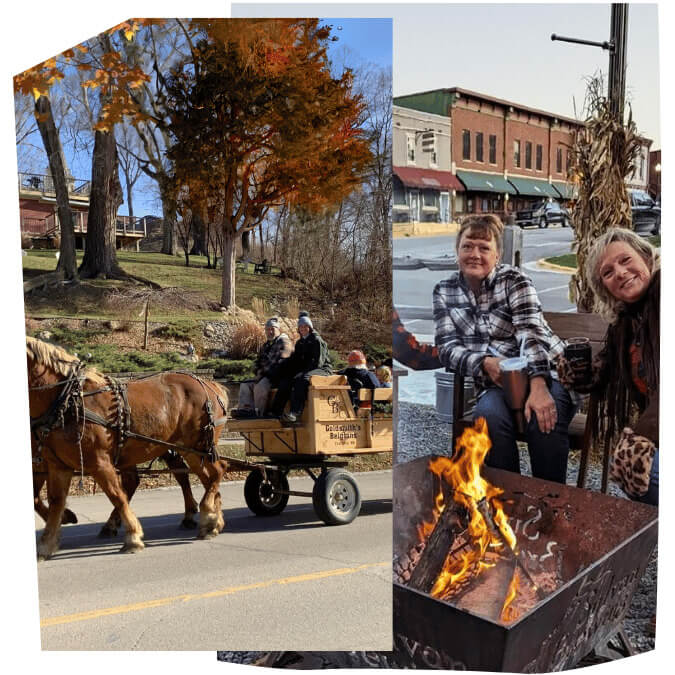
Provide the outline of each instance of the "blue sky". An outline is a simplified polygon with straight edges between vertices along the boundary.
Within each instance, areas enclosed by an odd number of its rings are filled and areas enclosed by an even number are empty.
[[[336,50],[342,45],[347,46],[356,58],[360,61],[378,64],[384,67],[392,67],[392,20],[387,18],[325,18],[321,16],[324,22],[333,25],[333,35],[337,37],[339,41],[331,43],[331,49]]]
[[[392,64],[392,22],[390,18],[322,18],[323,22],[332,25],[332,35],[338,39],[329,43],[329,56],[333,56],[338,63],[350,66],[357,66],[362,63],[373,63],[390,69]],[[161,203],[157,196],[153,197],[150,191],[154,184],[143,173],[134,187],[133,197],[134,215],[139,216],[151,214],[161,216]],[[76,178],[88,180],[91,172],[91,158],[84,153],[79,153],[76,158],[66,145],[65,150],[70,170]],[[125,200],[118,212],[126,216],[129,212],[125,194]],[[36,145],[40,145],[39,135],[35,134],[32,141]],[[81,41],[90,35],[84,34],[75,41]],[[46,171],[46,157],[44,167],[37,170],[41,172]],[[72,44],[64,42],[63,50]]]
[[[610,3],[448,3],[318,4],[232,3],[232,16],[310,16],[324,11],[334,16],[391,16],[393,20],[393,86],[394,96],[433,89],[457,86],[571,117],[581,112],[585,90],[585,78],[599,71],[607,72],[609,53],[598,48],[550,41],[551,33],[597,41],[609,39]],[[639,131],[654,141],[653,149],[660,147],[661,137],[659,114],[659,51],[658,6],[654,3],[630,3],[627,66],[627,98],[632,101],[634,115]]]

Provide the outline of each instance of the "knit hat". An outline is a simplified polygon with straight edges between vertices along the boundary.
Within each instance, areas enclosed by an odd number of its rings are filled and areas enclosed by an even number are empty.
[[[347,360],[349,365],[357,365],[366,363],[366,358],[363,352],[359,350],[352,350],[348,355]]]
[[[308,328],[313,329],[313,325],[311,320],[307,314],[301,314],[298,319],[297,326],[299,327],[304,325],[310,327]]]
[[[265,324],[266,327],[275,327],[280,329],[280,325],[279,320],[277,317],[272,317],[267,320]]]

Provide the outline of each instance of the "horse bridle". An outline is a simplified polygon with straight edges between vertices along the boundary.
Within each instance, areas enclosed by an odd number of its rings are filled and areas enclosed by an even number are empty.
[[[32,463],[39,464],[42,460],[42,448],[45,438],[56,428],[60,427],[65,429],[65,417],[70,408],[74,411],[76,426],[78,430],[77,443],[80,458],[81,480],[83,479],[83,458],[81,444],[81,440],[84,433],[85,411],[83,397],[82,384],[85,378],[83,374],[84,365],[81,361],[76,361],[66,379],[47,385],[29,387],[29,391],[47,390],[52,388],[63,387],[60,393],[45,412],[39,416],[30,418],[31,431],[37,442],[37,451]]]
[[[84,427],[86,420],[118,431],[118,440],[114,466],[117,466],[123,446],[128,438],[136,438],[168,446],[174,449],[189,451],[202,456],[202,460],[207,457],[214,462],[218,456],[213,438],[215,427],[223,425],[227,418],[214,419],[213,406],[208,395],[207,387],[203,380],[192,373],[185,373],[198,381],[204,390],[206,397],[204,408],[207,418],[207,423],[202,429],[202,442],[205,446],[205,452],[153,439],[131,431],[131,412],[128,400],[127,384],[109,376],[105,377],[107,385],[92,391],[83,392],[82,384],[86,378],[83,374],[84,364],[77,360],[66,379],[51,384],[29,387],[29,391],[47,390],[53,388],[62,387],[64,388],[45,413],[35,418],[31,417],[31,430],[38,443],[37,453],[32,462],[38,463],[42,461],[41,452],[44,439],[57,427],[65,428],[65,416],[70,408],[74,410],[76,427],[80,426],[77,441],[80,458],[80,467],[82,480],[84,475],[81,441],[84,434]],[[113,393],[117,409],[117,423],[112,424],[96,413],[84,407],[84,397],[98,394],[109,391]],[[216,393],[216,399],[226,414],[226,406]]]

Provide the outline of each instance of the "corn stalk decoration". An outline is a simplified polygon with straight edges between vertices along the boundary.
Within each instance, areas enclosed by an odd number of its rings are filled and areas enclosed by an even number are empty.
[[[624,126],[610,111],[609,101],[604,94],[604,85],[601,77],[594,77],[589,80],[586,95],[585,108],[586,119],[583,127],[579,127],[574,135],[569,180],[576,185],[578,196],[571,213],[574,238],[572,249],[577,255],[577,272],[573,274],[569,284],[570,300],[577,303],[578,312],[593,312],[595,300],[587,276],[585,267],[588,254],[594,241],[611,227],[632,228],[632,213],[625,180],[635,169],[635,161],[641,144],[630,108],[627,121]]]

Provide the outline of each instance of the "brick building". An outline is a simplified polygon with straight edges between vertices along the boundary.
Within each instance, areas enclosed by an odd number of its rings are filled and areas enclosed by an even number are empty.
[[[449,117],[404,108],[393,105],[393,222],[437,222],[446,223],[451,221],[451,205],[457,192],[464,192],[464,187],[451,170],[451,125]]]
[[[457,176],[466,188],[464,192],[456,191],[452,214],[491,212],[506,214],[544,198],[567,200],[573,197],[572,187],[566,180],[570,159],[570,150],[574,131],[580,124],[577,120],[456,87],[396,97],[393,102],[398,106],[449,118],[451,132],[450,139],[451,173]]]
[[[661,149],[649,152],[649,178],[648,191],[651,196],[655,199],[661,195]]]
[[[18,180],[20,211],[20,227],[22,235],[32,240],[35,246],[51,246],[60,233],[60,225],[54,183],[50,174],[18,173]],[[67,176],[68,196],[72,213],[76,248],[84,249],[86,237],[90,195],[90,181]],[[139,241],[149,232],[147,218],[133,218],[119,214],[116,218],[116,244],[118,248],[139,250]]]

